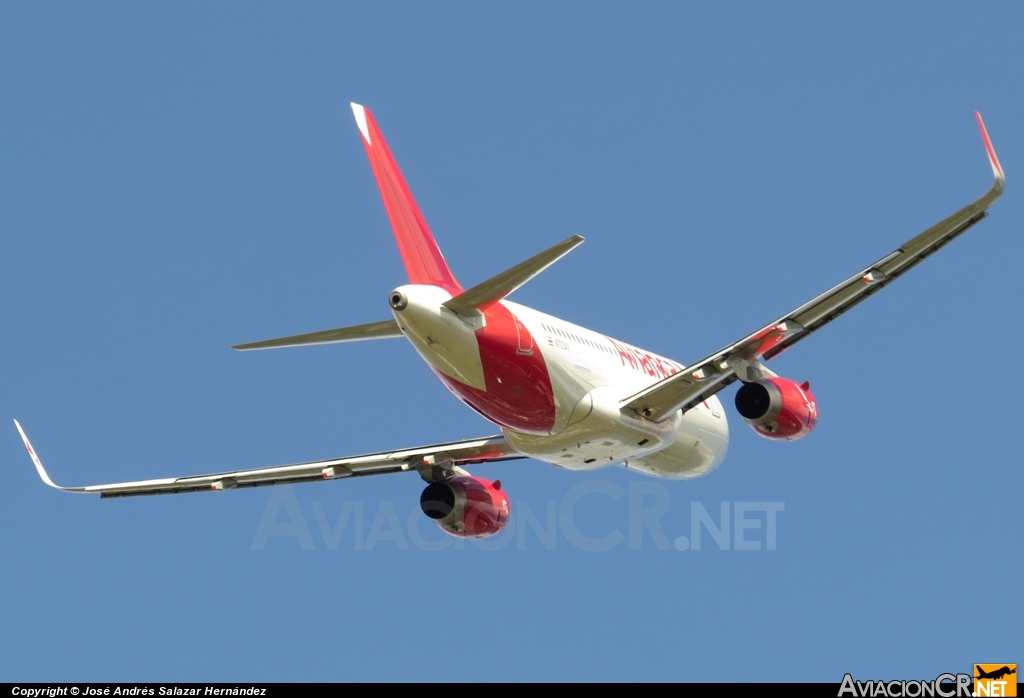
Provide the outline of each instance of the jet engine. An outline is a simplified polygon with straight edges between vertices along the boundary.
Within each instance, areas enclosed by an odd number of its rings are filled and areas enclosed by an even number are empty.
[[[501,531],[509,518],[510,510],[509,500],[501,487],[500,480],[492,483],[480,478],[460,476],[448,480],[430,483],[421,494],[420,502],[422,511],[448,533],[457,537],[489,537]]]
[[[740,388],[735,397],[736,409],[748,424],[760,435],[773,439],[797,440],[805,436],[815,427],[818,416],[817,404],[811,391],[809,381],[799,385],[794,381],[778,377],[771,377],[759,381],[746,383]]]

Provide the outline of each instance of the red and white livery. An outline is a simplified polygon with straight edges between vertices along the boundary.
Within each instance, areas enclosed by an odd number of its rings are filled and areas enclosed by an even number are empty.
[[[980,117],[976,116],[994,174],[994,184],[985,195],[822,294],[745,337],[692,364],[680,363],[508,300],[510,294],[584,241],[578,234],[477,285],[465,289],[450,270],[371,112],[358,104],[351,106],[409,278],[389,294],[390,320],[235,346],[247,350],[401,337],[407,338],[440,381],[460,400],[501,429],[499,436],[315,462],[204,475],[82,487],[57,487],[49,477],[19,424],[15,422],[43,482],[67,491],[112,497],[225,489],[415,471],[428,483],[420,500],[424,513],[453,535],[482,537],[498,533],[508,520],[511,505],[500,483],[471,476],[465,469],[479,463],[530,457],[573,470],[590,470],[616,463],[658,477],[690,479],[715,469],[726,455],[729,435],[726,413],[715,394],[733,382],[741,382],[735,401],[738,413],[757,433],[770,439],[793,440],[807,436],[818,420],[818,406],[808,382],[799,383],[772,373],[764,363],[871,295],[985,217],[987,209],[1003,192],[1005,178]]]

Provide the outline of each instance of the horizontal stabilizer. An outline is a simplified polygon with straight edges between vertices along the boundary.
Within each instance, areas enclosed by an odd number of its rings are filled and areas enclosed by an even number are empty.
[[[242,351],[297,346],[359,341],[402,336],[402,332],[394,319],[377,322],[279,338],[232,346],[231,348]]]
[[[517,265],[467,290],[444,303],[444,306],[458,314],[472,314],[478,309],[488,306],[504,298],[536,276],[585,241],[581,235],[574,235],[569,238]]]

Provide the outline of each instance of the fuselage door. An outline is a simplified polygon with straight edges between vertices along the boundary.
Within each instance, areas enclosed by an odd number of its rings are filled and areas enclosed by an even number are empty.
[[[512,314],[515,320],[515,325],[517,333],[517,354],[522,355],[532,355],[534,351],[533,337],[527,330],[520,320]]]

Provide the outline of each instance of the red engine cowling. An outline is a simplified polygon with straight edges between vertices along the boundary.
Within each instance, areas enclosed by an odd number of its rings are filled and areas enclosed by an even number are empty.
[[[808,381],[800,384],[784,378],[772,377],[755,382],[745,383],[737,392],[735,400],[737,411],[758,434],[773,439],[797,440],[805,436],[815,427],[818,416],[818,409]]]
[[[509,500],[501,488],[501,481],[489,482],[480,478],[462,476],[441,482],[435,482],[428,485],[421,495],[420,502],[423,512],[449,534],[458,537],[489,537],[501,531],[509,518],[510,510]]]

